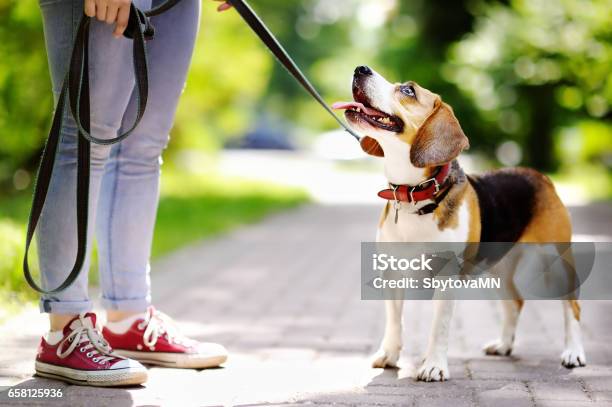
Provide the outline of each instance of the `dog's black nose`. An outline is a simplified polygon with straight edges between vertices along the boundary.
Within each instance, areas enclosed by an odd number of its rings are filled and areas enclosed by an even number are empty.
[[[373,72],[372,71],[368,66],[358,66],[355,70],[355,75],[372,75]]]

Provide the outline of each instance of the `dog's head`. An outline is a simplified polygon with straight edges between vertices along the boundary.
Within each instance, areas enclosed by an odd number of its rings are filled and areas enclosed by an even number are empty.
[[[352,86],[354,102],[336,103],[333,108],[345,110],[345,115],[351,126],[365,135],[361,141],[362,149],[369,154],[382,157],[390,153],[389,149],[395,149],[399,142],[409,146],[409,161],[415,167],[422,168],[441,165],[453,160],[465,149],[469,148],[469,142],[450,106],[444,103],[439,96],[413,82],[394,84],[390,83],[377,73],[366,66],[360,66],[355,69]]]

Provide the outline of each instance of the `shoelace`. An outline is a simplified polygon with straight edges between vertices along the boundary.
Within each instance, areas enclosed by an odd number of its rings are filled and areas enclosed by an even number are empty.
[[[181,334],[178,329],[167,316],[156,310],[151,309],[147,311],[145,318],[138,326],[139,330],[146,328],[143,334],[143,341],[144,345],[151,348],[155,345],[160,337],[165,337],[169,343],[174,343],[189,346],[191,342]]]
[[[82,325],[75,329],[61,341],[57,349],[56,353],[59,358],[63,359],[70,355],[80,345],[79,352],[87,352],[87,357],[92,359],[94,363],[103,364],[119,357],[110,355],[113,350],[100,333],[95,327],[88,326],[84,319],[85,314],[83,313],[78,316]],[[62,352],[62,349],[66,343],[70,344],[66,350]]]

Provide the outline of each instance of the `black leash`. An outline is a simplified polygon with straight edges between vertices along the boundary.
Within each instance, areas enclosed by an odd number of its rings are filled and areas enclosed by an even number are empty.
[[[245,0],[228,0],[244,20],[283,66],[312,97],[334,118],[336,122],[358,141],[360,140],[360,136],[347,126],[332,110],[299,68],[283,47],[263,22]]]
[[[111,139],[99,139],[90,134],[89,46],[89,30],[91,19],[84,15],[80,21],[74,43],[68,72],[64,80],[47,140],[44,147],[34,189],[33,199],[27,228],[24,260],[23,265],[25,279],[34,290],[42,294],[56,294],[70,286],[79,275],[84,262],[87,246],[88,213],[90,176],[90,155],[91,143],[106,145],[118,143],[130,135],[138,125],[146,109],[148,94],[148,66],[145,42],[154,37],[154,28],[151,24],[149,18],[164,13],[181,0],[167,0],[166,2],[148,11],[142,11],[131,4],[129,20],[124,36],[133,40],[133,63],[138,107],[135,121],[126,132]],[[66,101],[78,128],[76,205],[77,225],[77,251],[73,266],[67,277],[58,287],[48,290],[43,289],[34,281],[29,266],[28,257],[29,249],[47,197],[60,140],[63,117]],[[308,92],[315,100],[324,107],[345,130],[359,141],[359,136],[337,117],[269,30],[244,0],[230,0],[232,4],[247,23],[291,74]]]

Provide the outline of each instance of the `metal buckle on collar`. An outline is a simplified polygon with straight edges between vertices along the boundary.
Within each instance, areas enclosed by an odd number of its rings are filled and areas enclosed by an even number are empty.
[[[416,185],[411,188],[410,187],[409,193],[411,201],[415,206],[417,204],[416,203],[413,196],[413,192],[418,188],[420,188],[425,184],[433,181],[435,188],[434,194],[437,194],[440,190],[440,185],[435,177],[431,178],[423,181]]]

